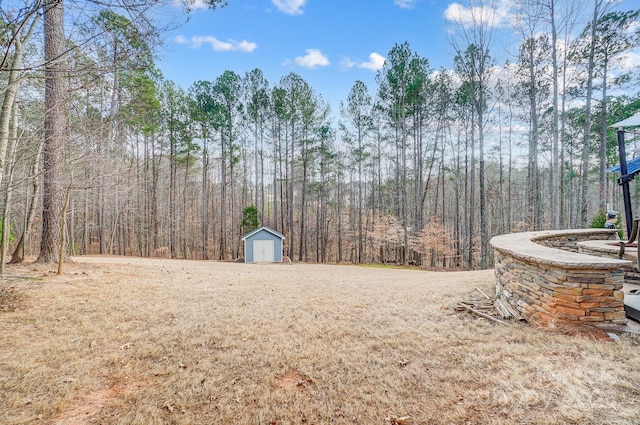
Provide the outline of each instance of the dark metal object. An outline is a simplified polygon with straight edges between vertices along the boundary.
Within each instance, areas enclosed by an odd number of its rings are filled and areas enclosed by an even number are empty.
[[[620,162],[620,171],[621,175],[617,183],[622,186],[624,203],[627,234],[628,239],[632,238],[632,230],[633,216],[631,206],[631,202],[629,186],[629,181],[634,180],[634,174],[630,174],[629,175],[627,165],[625,144],[624,129],[618,129],[617,134],[618,147]]]
[[[619,259],[623,259],[625,251],[626,246],[631,244],[636,241],[640,241],[639,234],[639,230],[640,226],[639,225],[640,219],[634,219],[632,229],[629,239],[626,241],[620,241],[620,246],[618,256]],[[637,270],[640,271],[640,243],[637,243],[636,253],[637,251],[636,266]]]

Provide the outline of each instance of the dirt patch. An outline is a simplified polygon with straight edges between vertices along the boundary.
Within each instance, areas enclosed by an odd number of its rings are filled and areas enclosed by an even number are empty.
[[[314,383],[313,379],[299,372],[291,370],[276,379],[276,386],[283,389],[290,390],[297,390],[302,391],[309,387],[313,387]]]
[[[122,387],[112,386],[98,390],[93,391],[86,395],[75,407],[65,411],[59,416],[52,421],[57,425],[89,425],[97,422],[96,417],[105,406],[109,402],[119,397],[123,391]]]

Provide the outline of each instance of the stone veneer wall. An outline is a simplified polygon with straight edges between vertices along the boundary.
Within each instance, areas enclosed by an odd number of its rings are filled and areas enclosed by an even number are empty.
[[[571,232],[551,231],[550,232],[530,232],[526,238],[514,235],[515,241],[508,241],[509,235],[501,236],[499,243],[494,244],[495,256],[496,295],[500,299],[509,303],[527,320],[538,325],[569,324],[607,326],[626,324],[623,287],[624,269],[632,263],[628,261],[606,260],[578,253],[577,241],[607,239],[611,234],[584,232],[577,235]]]
[[[528,321],[541,325],[548,325],[559,323],[622,325],[626,323],[623,300],[624,294],[622,289],[624,277],[624,271],[572,269],[564,269],[522,261],[496,252],[495,257],[496,291],[499,298],[508,302],[518,310]]]
[[[577,245],[579,253],[614,259],[619,259],[619,244],[607,244],[603,246],[603,243],[590,244],[589,241],[580,241]],[[624,272],[624,282],[638,284],[640,281],[640,272],[637,266],[637,252],[634,250],[638,247],[633,247],[634,251],[630,252],[628,248],[625,258],[631,260],[633,264],[621,268]]]
[[[536,239],[536,242],[544,246],[561,249],[573,252],[580,252],[583,250],[578,246],[578,242],[594,240],[615,240],[615,235],[612,233],[606,232],[596,232],[588,234],[574,234],[569,231],[565,234],[562,234]]]

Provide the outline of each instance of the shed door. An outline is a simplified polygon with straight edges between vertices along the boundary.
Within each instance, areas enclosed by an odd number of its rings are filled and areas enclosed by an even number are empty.
[[[253,240],[253,246],[254,262],[274,262],[274,240]]]

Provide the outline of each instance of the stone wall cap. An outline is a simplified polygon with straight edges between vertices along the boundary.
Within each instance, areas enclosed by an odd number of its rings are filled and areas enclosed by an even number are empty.
[[[573,252],[541,245],[537,242],[562,237],[581,237],[602,235],[606,237],[617,230],[601,229],[569,229],[567,230],[554,230],[514,233],[496,236],[490,240],[491,246],[499,252],[530,263],[545,264],[556,267],[581,270],[606,270],[617,269],[624,266],[631,266],[632,262],[628,260],[620,260]]]

